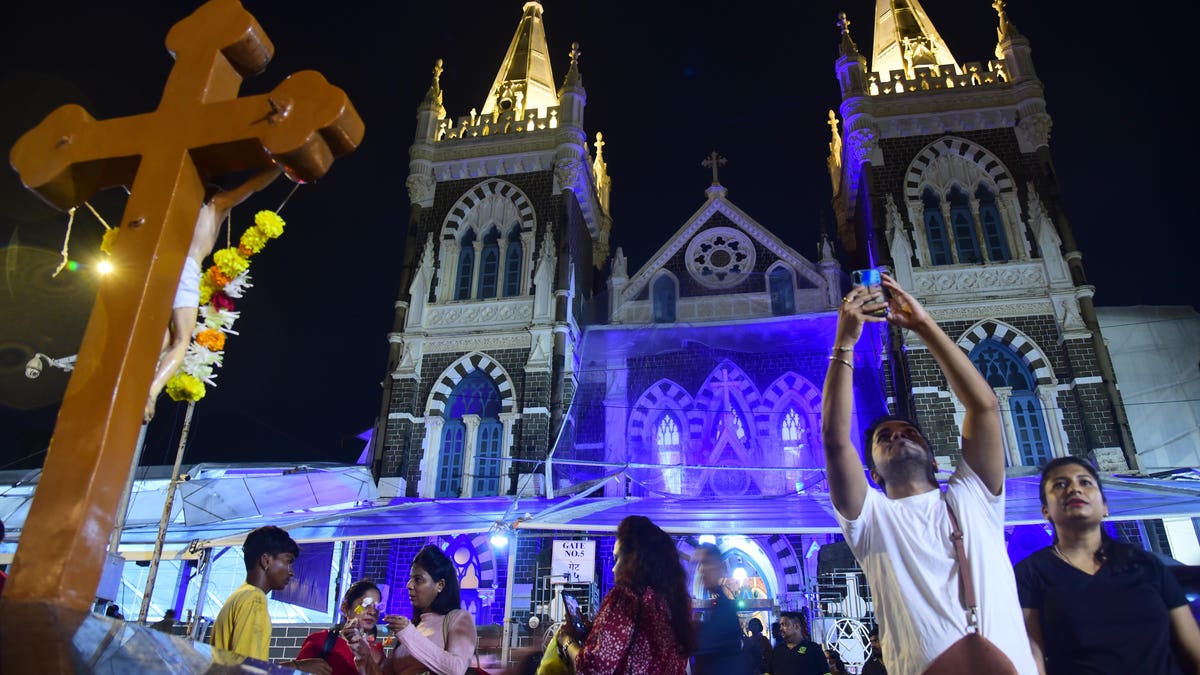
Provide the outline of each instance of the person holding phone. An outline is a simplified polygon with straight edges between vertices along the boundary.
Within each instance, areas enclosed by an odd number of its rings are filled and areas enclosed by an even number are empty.
[[[379,668],[384,660],[383,642],[378,639],[376,627],[379,616],[380,589],[372,580],[361,580],[353,584],[347,589],[340,607],[345,623],[330,629],[314,632],[307,637],[296,659],[320,659],[329,663],[332,675],[359,675],[360,669],[355,662],[356,656],[349,643],[342,634],[344,630],[358,630],[370,648],[371,658]]]
[[[479,641],[472,615],[462,609],[458,577],[452,561],[436,545],[427,545],[418,552],[411,566],[407,587],[414,614],[412,621],[402,615],[386,615],[383,620],[399,642],[390,656],[384,660],[382,671],[385,675],[418,675],[424,673],[439,675],[465,675]],[[363,631],[347,628],[343,633],[355,653],[360,672],[369,675],[381,672],[373,663]]]
[[[575,675],[685,675],[688,657],[696,645],[690,618],[691,605],[685,573],[673,539],[650,520],[642,516],[627,516],[618,526],[614,554],[615,585],[605,598],[591,628],[585,636],[576,634],[573,620],[566,622],[555,637],[560,650],[573,667]]]
[[[997,396],[966,355],[934,321],[919,302],[886,273],[881,275],[881,290],[866,285],[853,287],[841,303],[822,399],[822,431],[830,498],[845,539],[864,570],[873,593],[882,642],[891,675],[919,675],[923,673],[966,672],[955,659],[966,651],[973,675],[1039,672],[1026,637],[1012,569],[1008,561],[1004,538],[1005,460]],[[850,437],[853,406],[854,351],[867,322],[885,322],[913,332],[928,352],[911,358],[932,358],[965,410],[961,439],[962,457],[943,494],[935,478],[936,461],[929,442],[914,421],[890,415],[874,421],[865,434],[862,461]],[[870,488],[863,470],[864,463],[881,492]]]

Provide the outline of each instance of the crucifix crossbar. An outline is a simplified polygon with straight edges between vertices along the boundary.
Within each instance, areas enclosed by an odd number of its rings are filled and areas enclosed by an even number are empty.
[[[74,207],[102,188],[124,185],[132,188],[122,220],[125,231],[114,253],[115,271],[102,282],[78,357],[77,368],[67,388],[36,495],[27,518],[0,609],[5,627],[15,626],[15,603],[35,603],[85,613],[93,603],[109,536],[134,455],[145,404],[173,297],[204,197],[205,183],[215,176],[279,165],[294,181],[313,181],[324,175],[336,158],[357,148],[365,126],[345,93],[314,71],[295,72],[269,94],[238,98],[242,78],[263,71],[275,49],[254,17],[236,0],[211,0],[170,29],[165,45],[176,58],[157,111],[99,122],[77,105],[62,106],[20,139],[9,157],[25,185],[58,209]],[[4,655],[13,653],[6,627]]]

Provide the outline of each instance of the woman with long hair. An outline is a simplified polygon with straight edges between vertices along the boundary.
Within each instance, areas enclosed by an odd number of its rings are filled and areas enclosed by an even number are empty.
[[[462,610],[458,577],[452,561],[435,545],[427,545],[418,552],[411,566],[407,589],[413,609],[413,620],[400,615],[386,615],[383,620],[399,642],[384,663],[382,672],[388,675],[414,675],[427,672],[439,675],[465,675],[477,645],[477,634],[473,618],[469,612]],[[376,672],[361,657],[358,662],[363,672],[372,675]],[[361,655],[362,641],[351,639],[351,645],[358,647],[355,655]]]
[[[361,672],[355,661],[356,656],[349,643],[341,634],[344,629],[358,629],[370,649],[370,657],[377,667],[382,665],[384,655],[382,643],[377,638],[376,627],[381,596],[378,586],[371,580],[359,580],[347,589],[340,607],[344,620],[341,626],[312,633],[306,638],[297,657],[297,661],[308,659],[318,659],[326,661],[330,666],[332,675],[356,675]]]
[[[1159,560],[1147,552],[1115,540],[1103,531],[1103,521],[1109,512],[1098,472],[1084,459],[1067,456],[1050,461],[1042,471],[1039,489],[1043,515],[1054,525],[1053,545],[1035,552],[1016,565],[1015,571],[1019,596],[1035,658],[1043,658],[1048,675],[1083,673],[1157,674],[1200,673],[1200,630],[1178,582]]]
[[[615,584],[605,598],[587,636],[576,635],[569,621],[558,632],[556,639],[563,654],[573,664],[575,675],[684,675],[689,656],[696,648],[691,618],[691,602],[684,570],[673,538],[644,516],[628,516],[619,523],[614,550],[614,568]]]

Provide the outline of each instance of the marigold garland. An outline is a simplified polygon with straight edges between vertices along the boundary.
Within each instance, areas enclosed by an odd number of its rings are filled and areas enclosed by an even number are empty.
[[[234,310],[234,299],[242,297],[245,290],[250,287],[249,278],[250,257],[262,250],[266,243],[282,234],[286,222],[276,213],[264,210],[255,214],[254,223],[240,237],[238,246],[221,249],[213,255],[213,264],[201,278],[199,287],[200,295],[199,320],[181,367],[164,387],[172,400],[196,402],[205,396],[205,384],[215,386],[213,369],[222,363],[226,334],[237,334],[231,328],[240,314]]]

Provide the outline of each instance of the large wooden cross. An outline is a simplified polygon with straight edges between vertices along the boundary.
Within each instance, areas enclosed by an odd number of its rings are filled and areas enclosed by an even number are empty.
[[[335,158],[353,150],[361,141],[365,127],[345,93],[314,71],[296,72],[268,94],[238,98],[242,78],[263,71],[275,49],[256,20],[235,0],[211,0],[171,28],[165,44],[176,60],[155,112],[98,122],[78,105],[62,106],[17,141],[9,158],[26,186],[62,210],[81,204],[99,189],[122,185],[132,188],[122,221],[125,231],[116,252],[115,269],[102,283],[60,412],[51,445],[0,605],[0,630],[5,670],[32,672],[13,661],[18,650],[42,658],[45,651],[18,643],[21,624],[37,622],[24,611],[37,607],[65,610],[50,614],[85,615],[93,603],[109,537],[129,471],[164,330],[168,326],[172,301],[202,202],[206,181],[215,176],[279,165],[296,181],[313,181],[325,174]]]

